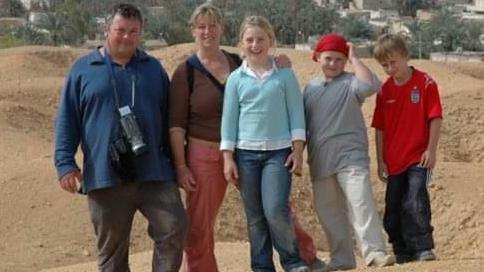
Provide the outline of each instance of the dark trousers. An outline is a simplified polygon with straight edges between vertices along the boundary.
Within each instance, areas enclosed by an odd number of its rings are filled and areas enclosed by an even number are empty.
[[[397,175],[393,175],[389,176],[387,186],[385,200],[386,204],[384,218],[384,227],[389,237],[389,241],[392,245],[396,255],[411,255],[417,252],[433,249],[434,245],[432,234],[433,229],[430,223],[431,219],[431,210],[427,186],[430,176],[430,171],[431,170],[413,165],[404,172]]]
[[[152,271],[161,272],[177,272],[181,264],[187,221],[186,215],[181,200],[179,191],[175,182],[143,182],[137,183],[133,182],[119,185],[114,187],[92,191],[88,193],[88,205],[97,240],[98,258],[98,267],[100,272],[130,272],[128,260],[130,232],[135,211],[140,211],[148,221],[148,234],[154,243],[152,267]]]

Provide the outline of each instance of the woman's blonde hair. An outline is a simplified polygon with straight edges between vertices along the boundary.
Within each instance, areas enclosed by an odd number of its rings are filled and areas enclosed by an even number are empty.
[[[249,16],[245,18],[240,27],[239,34],[239,41],[242,41],[244,33],[248,28],[253,27],[259,27],[265,31],[269,37],[269,38],[271,42],[272,46],[276,47],[276,40],[275,33],[272,26],[267,19],[261,16]]]
[[[223,26],[223,17],[221,12],[220,9],[209,3],[205,3],[197,7],[192,14],[189,20],[189,25],[190,27],[194,27],[200,17],[207,16],[211,18],[215,21],[215,23],[221,26]]]
[[[409,51],[406,42],[405,37],[397,34],[382,34],[378,39],[375,46],[374,51],[374,56],[377,61],[384,61],[388,59],[392,54],[397,53],[404,57],[409,57]]]

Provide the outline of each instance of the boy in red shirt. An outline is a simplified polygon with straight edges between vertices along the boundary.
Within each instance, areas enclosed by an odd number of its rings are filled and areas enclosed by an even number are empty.
[[[430,202],[427,187],[431,174],[436,162],[436,154],[442,119],[442,110],[437,85],[427,74],[408,65],[409,53],[404,38],[397,35],[385,34],[378,39],[374,52],[375,57],[389,77],[384,84],[381,91],[378,95],[372,125],[376,130],[376,144],[378,163],[378,174],[380,179],[387,184],[385,199],[384,227],[388,235],[398,262],[421,261],[434,260],[435,256],[432,250],[434,246],[432,234]]]

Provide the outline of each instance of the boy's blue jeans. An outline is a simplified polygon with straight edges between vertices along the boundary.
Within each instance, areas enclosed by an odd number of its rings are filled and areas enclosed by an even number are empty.
[[[432,249],[434,245],[432,234],[433,229],[430,223],[431,219],[431,213],[430,202],[427,187],[430,176],[429,169],[420,167],[416,165],[412,165],[404,172],[397,175],[390,175],[388,179],[385,200],[386,204],[384,218],[384,227],[393,246],[395,255],[412,255],[418,252]]]
[[[257,151],[237,149],[235,153],[238,169],[240,185],[240,191],[246,214],[251,251],[251,267],[253,271],[275,271],[272,253],[273,245],[279,254],[282,266],[286,272],[292,268],[306,265],[299,256],[296,238],[289,211],[289,200],[291,188],[291,176],[287,168],[284,164],[291,151],[287,148],[282,150],[264,151]]]

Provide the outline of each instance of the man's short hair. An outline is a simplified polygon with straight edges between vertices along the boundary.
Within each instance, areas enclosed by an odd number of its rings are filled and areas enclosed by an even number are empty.
[[[391,55],[397,53],[404,57],[409,57],[409,52],[405,38],[401,35],[395,34],[382,34],[378,39],[374,48],[374,56],[377,61],[384,61],[388,59]]]
[[[120,3],[113,6],[109,15],[106,20],[106,24],[109,25],[112,23],[113,19],[116,15],[119,15],[124,18],[133,19],[131,18],[136,19],[143,25],[143,19],[140,10],[135,6],[131,4],[124,3]]]

